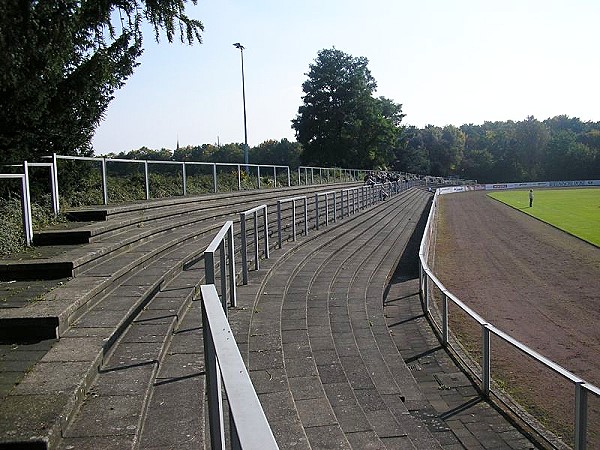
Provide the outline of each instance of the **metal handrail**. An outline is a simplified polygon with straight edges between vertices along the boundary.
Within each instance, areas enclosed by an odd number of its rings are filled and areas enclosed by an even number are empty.
[[[495,335],[511,346],[573,384],[575,391],[575,433],[574,438],[575,450],[585,450],[587,433],[587,395],[591,394],[600,397],[600,389],[584,380],[489,323],[450,292],[433,273],[428,264],[428,258],[429,248],[432,243],[432,230],[439,197],[439,189],[435,194],[420,247],[419,252],[420,275],[419,286],[420,295],[423,300],[423,309],[435,324],[434,317],[429,305],[430,294],[429,287],[429,282],[433,283],[442,294],[442,344],[446,347],[453,347],[448,339],[449,326],[447,300],[451,301],[481,326],[483,347],[481,366],[481,386],[483,394],[489,398],[491,391],[491,359],[490,334]]]
[[[296,241],[296,201],[303,201],[304,207],[304,236],[308,235],[308,205],[306,196],[297,196],[295,197],[283,199],[277,201],[278,238],[278,244],[279,248],[282,248],[282,224],[281,205],[285,203],[292,202],[292,231],[293,241]]]
[[[21,179],[21,195],[22,217],[25,243],[28,247],[32,245],[33,239],[33,233],[30,194],[27,161],[25,161],[23,165],[24,169],[24,174],[0,174],[0,179]]]
[[[329,197],[331,196],[333,199],[333,222],[336,222],[337,218],[336,193],[335,191],[328,191],[324,192],[319,192],[315,193],[315,217],[316,229],[319,230],[320,222],[319,197],[324,197],[325,203],[325,226],[329,225]]]
[[[214,284],[201,285],[203,333],[209,415],[211,447],[217,449],[225,449],[225,431],[223,415],[222,392],[223,386],[227,397],[230,416],[230,432],[232,448],[266,450],[279,448],[263,410],[240,353],[225,313],[220,305],[221,301]]]
[[[267,205],[264,204],[240,213],[241,239],[242,271],[242,281],[244,285],[248,285],[248,273],[247,250],[246,221],[247,217],[252,214],[253,218],[254,245],[255,265],[255,270],[260,270],[259,245],[259,241],[258,212],[262,211],[263,217],[263,229],[264,251],[265,259],[269,258],[268,222]]]
[[[226,303],[227,283],[227,278],[229,278],[229,293],[230,303],[233,308],[237,305],[236,278],[234,251],[234,233],[232,221],[226,221],[204,252],[205,278],[207,284],[215,284],[215,253],[219,250],[221,291],[223,298],[223,309],[227,311]],[[225,244],[227,243],[227,260]],[[226,270],[227,266],[229,268],[228,275]]]

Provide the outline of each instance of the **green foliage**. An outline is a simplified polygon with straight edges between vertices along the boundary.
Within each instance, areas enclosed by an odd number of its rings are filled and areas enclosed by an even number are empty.
[[[23,228],[23,223],[22,208],[20,198],[13,196],[7,199],[0,199],[0,256],[4,256],[17,253],[26,250]],[[31,208],[33,226],[34,230],[40,230],[65,221],[64,216],[55,217],[49,207],[50,203],[49,197],[41,198],[39,203],[32,203]]]
[[[429,125],[422,129],[406,128],[396,151],[395,169],[408,172],[441,176],[456,175],[466,179],[475,179],[481,182],[507,182],[592,179],[597,178],[600,171],[600,123],[585,122],[566,116],[557,116],[541,122],[530,116],[523,121],[487,122],[481,125],[468,124],[457,128],[452,126],[440,127]]]
[[[108,0],[100,2],[93,0],[5,0],[0,3],[0,147],[4,163],[20,163],[24,160],[38,160],[39,156],[55,152],[64,155],[88,155],[92,153],[91,138],[116,90],[120,88],[132,73],[142,52],[141,24],[146,21],[152,25],[158,40],[160,29],[164,31],[170,43],[178,30],[181,40],[190,43],[201,40],[202,23],[185,16],[185,0]]]
[[[376,87],[376,83],[367,66],[369,61],[363,57],[356,58],[334,48],[321,50],[314,63],[310,67],[308,78],[303,84],[303,104],[299,108],[297,117],[291,121],[298,141],[303,147],[301,158],[303,164],[331,167],[336,166],[358,168],[374,168],[379,165],[388,165],[393,159],[393,151],[399,135],[399,125],[402,119],[401,106],[388,99],[372,97]]]

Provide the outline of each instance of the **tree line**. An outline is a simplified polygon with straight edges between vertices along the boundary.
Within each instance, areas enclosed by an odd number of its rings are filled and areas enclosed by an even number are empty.
[[[405,127],[396,154],[395,167],[407,171],[442,176],[454,175],[466,179],[475,179],[481,182],[509,182],[594,179],[600,177],[600,122],[583,122],[579,118],[560,115],[541,121],[531,116],[521,121],[507,121],[485,122],[481,125],[467,124],[458,127],[451,125],[441,127],[430,125],[423,128]]]

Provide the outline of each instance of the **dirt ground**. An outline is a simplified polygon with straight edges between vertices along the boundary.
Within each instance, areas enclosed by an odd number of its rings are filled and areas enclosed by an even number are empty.
[[[541,222],[486,196],[484,192],[469,192],[441,196],[434,270],[447,288],[490,323],[590,383],[600,387],[600,249]],[[542,419],[551,422],[573,416],[573,388],[554,376],[514,352],[499,342],[492,341],[492,373],[504,371],[504,381],[517,381],[526,385],[524,397],[547,399],[547,408],[554,409],[554,413],[542,413]],[[598,399],[590,399],[591,416],[595,416],[600,403]],[[590,431],[596,436],[598,424],[594,418]],[[477,339],[477,329],[462,330]],[[568,434],[569,425],[562,430]]]

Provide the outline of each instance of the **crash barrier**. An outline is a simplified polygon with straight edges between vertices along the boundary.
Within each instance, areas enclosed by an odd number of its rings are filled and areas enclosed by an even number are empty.
[[[226,315],[226,308],[222,307],[221,301],[214,284],[201,285],[203,339],[207,385],[208,407],[211,449],[226,449],[223,403],[222,392],[226,394],[229,412],[230,436],[230,449],[278,449],[278,447],[236,343]]]
[[[492,385],[492,358],[491,337],[495,336],[519,352],[539,364],[543,367],[571,383],[574,391],[575,404],[573,441],[575,450],[585,450],[587,446],[588,409],[588,400],[589,394],[600,399],[600,389],[573,374],[565,369],[489,323],[449,291],[445,287],[435,275],[429,266],[429,256],[435,241],[435,225],[438,212],[438,201],[440,193],[438,189],[434,197],[419,252],[420,271],[419,288],[424,310],[441,334],[442,345],[459,352],[449,338],[450,333],[449,324],[449,302],[455,305],[463,312],[476,322],[481,330],[482,354],[480,372],[474,374],[481,382],[481,391],[488,399],[493,392]],[[439,314],[435,313],[432,303],[437,298],[441,304],[441,310]]]

